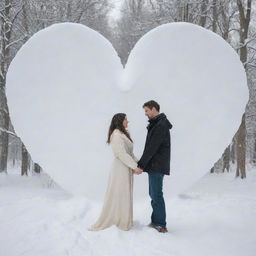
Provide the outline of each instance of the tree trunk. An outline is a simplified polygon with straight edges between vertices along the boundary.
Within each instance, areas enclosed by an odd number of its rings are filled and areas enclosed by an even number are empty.
[[[230,166],[230,146],[229,146],[225,149],[223,157],[223,170],[221,171],[225,172],[226,169],[228,173],[229,172]]]
[[[217,21],[218,17],[217,8],[217,0],[213,0],[212,5],[213,3],[213,16],[212,27],[212,31],[216,33],[217,31]]]
[[[249,26],[251,18],[251,0],[247,0],[247,5],[246,10],[241,0],[237,0],[237,4],[239,12],[240,31],[240,46],[241,44],[240,53],[240,59],[242,63],[244,63],[246,69],[247,55],[247,47],[246,40],[248,37]]]
[[[184,19],[182,19],[186,22],[189,22],[189,4],[187,3],[184,7]]]
[[[246,139],[246,135],[245,118],[245,113],[244,115],[243,113],[242,122],[237,133],[236,140],[236,146],[237,160],[236,177],[246,178],[246,170],[245,166],[246,160],[246,142],[245,144]]]
[[[199,22],[200,26],[205,27],[206,23],[207,8],[208,0],[206,0],[202,2],[201,5],[201,11],[200,20]]]
[[[252,161],[253,165],[256,165],[256,133],[254,136],[254,143],[253,154]]]
[[[0,129],[1,127],[0,136],[0,172],[7,172],[8,149],[9,141],[8,131],[9,127],[9,114],[7,106],[6,96],[5,95],[5,91],[3,86],[0,80]]]
[[[7,173],[7,168],[8,152],[8,142],[9,140],[8,133],[5,132],[1,132],[0,137],[0,172],[3,172]]]
[[[235,144],[236,146],[235,139],[236,138],[233,138],[231,146],[231,149],[230,156],[232,164],[235,164],[236,155]]]
[[[10,120],[9,119],[9,114],[5,92],[6,76],[8,64],[8,59],[10,54],[9,47],[6,47],[10,41],[11,30],[10,29],[10,25],[8,22],[8,18],[4,18],[9,16],[10,11],[11,7],[11,3],[10,0],[5,0],[4,10],[2,10],[3,14],[0,19],[0,26],[1,24],[0,33],[0,39],[1,37],[0,46],[0,55],[1,53],[0,60],[0,126],[1,130],[0,135],[0,172],[7,172],[8,149],[9,139],[8,133]]]
[[[22,145],[22,160],[21,171],[21,175],[28,175],[29,159],[29,155],[23,143]]]

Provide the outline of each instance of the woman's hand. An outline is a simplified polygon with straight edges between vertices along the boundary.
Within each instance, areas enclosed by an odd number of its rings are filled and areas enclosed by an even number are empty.
[[[138,168],[137,168],[133,170],[133,173],[138,175],[142,173],[144,171],[142,169]]]

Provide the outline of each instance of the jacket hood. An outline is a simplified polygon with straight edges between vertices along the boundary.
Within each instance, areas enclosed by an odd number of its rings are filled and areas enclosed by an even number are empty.
[[[155,123],[156,123],[161,120],[165,121],[169,129],[173,128],[172,127],[172,125],[169,121],[164,113],[160,113],[160,114],[148,120],[149,124],[150,123],[149,125],[151,125]]]

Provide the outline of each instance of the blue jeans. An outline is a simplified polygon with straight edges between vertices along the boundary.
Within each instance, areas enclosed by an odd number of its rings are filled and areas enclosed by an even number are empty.
[[[165,227],[166,227],[166,217],[165,202],[163,196],[163,190],[162,192],[164,174],[160,173],[148,173],[149,181],[149,194],[151,198],[151,204],[153,211],[151,217],[151,223],[158,226]]]

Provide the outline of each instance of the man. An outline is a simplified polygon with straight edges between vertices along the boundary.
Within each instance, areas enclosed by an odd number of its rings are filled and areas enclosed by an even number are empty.
[[[162,188],[164,175],[170,175],[170,129],[172,128],[172,124],[168,120],[164,113],[159,113],[160,109],[159,104],[155,101],[152,100],[144,103],[143,107],[146,115],[149,119],[149,124],[147,127],[148,131],[144,150],[143,154],[141,158],[138,163],[138,167],[141,169],[140,173],[143,171],[148,173],[149,181],[149,194],[151,198],[151,203],[153,211],[151,217],[151,222],[150,226],[156,229],[160,232],[164,233],[168,231],[166,227],[166,214],[165,205]]]

